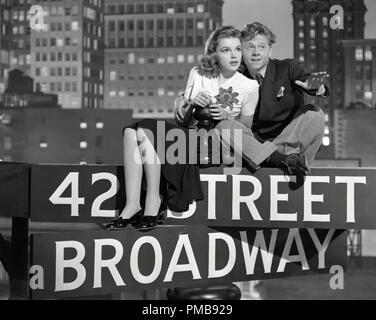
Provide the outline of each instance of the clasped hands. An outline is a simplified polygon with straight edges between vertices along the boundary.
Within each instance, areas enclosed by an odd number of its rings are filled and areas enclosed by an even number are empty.
[[[212,101],[212,97],[207,93],[203,91],[202,91],[197,94],[197,95],[191,102],[194,106],[202,108],[209,107],[210,112],[212,119],[217,120],[222,120],[227,119],[228,115],[227,113],[221,105],[217,103],[213,103]]]

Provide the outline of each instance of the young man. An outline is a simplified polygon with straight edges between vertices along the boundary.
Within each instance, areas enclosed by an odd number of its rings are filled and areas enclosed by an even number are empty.
[[[304,93],[320,96],[328,96],[328,89],[324,82],[328,76],[325,72],[311,74],[306,72],[304,66],[294,59],[277,60],[271,59],[272,47],[276,40],[275,35],[265,26],[259,23],[253,23],[245,26],[242,32],[242,48],[244,67],[243,73],[248,77],[257,80],[260,86],[259,93],[259,100],[253,120],[252,130],[243,130],[242,152],[252,168],[256,169],[261,165],[280,168],[290,174],[304,175],[309,169],[320,146],[324,133],[325,122],[324,113],[320,108],[312,105],[304,105]],[[175,116],[178,123],[184,119],[185,104],[177,102]],[[243,128],[237,121],[225,120],[219,124],[219,129],[228,128]]]

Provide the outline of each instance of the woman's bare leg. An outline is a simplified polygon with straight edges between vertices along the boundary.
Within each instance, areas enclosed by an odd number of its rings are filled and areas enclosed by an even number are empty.
[[[143,166],[146,178],[147,184],[147,191],[144,211],[144,215],[152,216],[156,216],[158,212],[161,203],[160,190],[161,168],[161,164],[157,154],[152,143],[149,139],[156,139],[157,137],[148,137],[144,130],[141,128],[137,128],[137,136],[138,140],[143,142],[140,145],[140,151],[142,158],[143,162]]]
[[[142,175],[143,173],[142,162],[137,140],[136,130],[129,128],[124,129],[123,144],[123,151],[124,167],[126,199],[126,204],[120,215],[124,219],[129,219],[141,209],[140,202],[141,189]]]

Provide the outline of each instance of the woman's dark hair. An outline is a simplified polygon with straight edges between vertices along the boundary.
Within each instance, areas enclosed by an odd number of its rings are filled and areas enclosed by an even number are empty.
[[[201,60],[200,64],[198,68],[199,69],[199,73],[211,78],[216,78],[219,74],[219,70],[218,59],[216,51],[218,44],[221,39],[230,38],[236,38],[240,39],[241,36],[240,31],[232,26],[224,26],[217,29],[211,33],[207,40],[205,45],[204,56]]]

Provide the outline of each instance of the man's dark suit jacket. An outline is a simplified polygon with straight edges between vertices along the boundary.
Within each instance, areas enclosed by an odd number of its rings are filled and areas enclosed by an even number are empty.
[[[271,140],[278,136],[282,131],[292,120],[297,110],[304,105],[304,92],[314,96],[317,90],[308,91],[295,84],[296,80],[304,81],[309,77],[310,73],[306,71],[304,65],[294,59],[288,59],[282,60],[270,59],[268,63],[262,87],[260,90],[260,95],[258,104],[254,118],[252,129],[256,136],[264,140]],[[250,78],[253,78],[245,67],[244,75]],[[326,85],[326,96],[328,93],[328,89]]]

